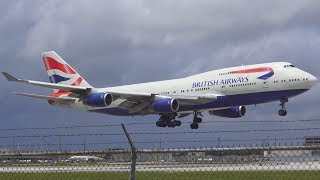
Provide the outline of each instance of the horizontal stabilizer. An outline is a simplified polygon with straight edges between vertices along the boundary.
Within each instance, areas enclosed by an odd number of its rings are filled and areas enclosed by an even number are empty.
[[[12,81],[19,82],[19,79],[18,79],[10,74],[6,72],[2,72],[2,73],[8,81]]]
[[[76,99],[75,98],[59,97],[55,97],[42,95],[32,94],[22,93],[14,92],[14,94],[20,95],[28,97],[43,99],[55,101],[55,102],[70,103],[75,102]]]
[[[59,84],[50,83],[37,81],[30,80],[26,80],[17,78],[10,74],[6,72],[2,72],[2,73],[6,78],[8,81],[19,82],[20,82],[32,85],[44,87],[54,89],[64,90],[73,92],[77,93],[78,92],[86,92],[92,89],[90,88],[78,86],[65,85]]]

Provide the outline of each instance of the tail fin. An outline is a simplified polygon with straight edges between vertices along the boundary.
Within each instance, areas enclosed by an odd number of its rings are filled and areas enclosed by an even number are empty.
[[[42,55],[43,61],[49,77],[51,83],[66,85],[78,86],[85,87],[93,87],[88,83],[70,66],[56,53],[53,51],[48,51],[50,52],[46,52],[42,53]],[[54,90],[55,94],[59,90]]]

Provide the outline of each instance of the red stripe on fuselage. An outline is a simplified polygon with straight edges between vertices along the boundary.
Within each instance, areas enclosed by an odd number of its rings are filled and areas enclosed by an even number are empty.
[[[70,74],[76,74],[76,72],[70,67],[66,64],[62,64],[53,59],[54,58],[48,57],[44,57],[43,59],[47,72],[48,70],[57,69],[65,73]]]
[[[264,72],[268,71],[269,72],[273,72],[273,69],[269,67],[260,67],[262,68],[257,68],[247,69],[235,71],[231,71],[231,73],[253,73]]]

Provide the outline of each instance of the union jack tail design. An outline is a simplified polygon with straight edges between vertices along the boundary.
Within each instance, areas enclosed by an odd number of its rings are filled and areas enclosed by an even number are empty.
[[[56,53],[53,51],[48,51],[50,52],[46,52],[42,53],[42,58],[49,77],[50,82],[52,83],[66,85],[76,86],[89,87],[93,87],[88,83],[70,66]],[[59,93],[59,91],[54,89],[54,93]]]

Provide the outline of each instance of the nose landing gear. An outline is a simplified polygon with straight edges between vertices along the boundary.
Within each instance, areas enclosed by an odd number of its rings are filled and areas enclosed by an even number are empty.
[[[285,98],[280,100],[281,104],[280,103],[281,108],[278,112],[279,115],[282,116],[286,116],[287,114],[287,112],[285,108],[285,103],[288,102],[288,98]]]

